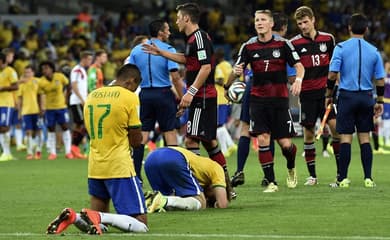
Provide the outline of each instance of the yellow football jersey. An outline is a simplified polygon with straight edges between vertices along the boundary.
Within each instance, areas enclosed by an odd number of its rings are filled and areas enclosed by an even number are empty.
[[[45,94],[46,96],[46,110],[50,110],[63,109],[67,107],[66,104],[64,92],[64,87],[69,84],[69,80],[68,79],[65,75],[61,73],[55,72],[51,81],[50,81],[45,77],[44,76],[40,78],[38,92],[41,94]]]
[[[130,147],[128,139],[128,129],[141,127],[141,123],[139,117],[139,99],[136,94],[122,87],[116,86],[108,86],[94,90],[89,94],[84,107],[84,117],[85,125],[90,137],[90,148],[88,172],[88,177],[97,179],[120,178],[130,177],[136,175],[130,153]]]
[[[231,75],[232,69],[232,65],[227,61],[222,61],[216,66],[215,71],[215,79],[219,79],[222,78],[224,79],[223,84],[227,83],[230,73]],[[219,105],[224,104],[228,104],[228,100],[224,97],[224,90],[223,86],[216,84],[215,85],[218,95],[217,100],[217,104]]]
[[[186,159],[190,166],[191,170],[201,186],[204,188],[210,186],[215,187],[217,186],[226,187],[225,177],[224,172],[221,166],[216,162],[206,157],[199,156],[192,152],[186,149],[178,147],[169,147],[178,151],[184,155]]]
[[[0,87],[10,87],[10,86],[18,81],[18,79],[16,71],[11,67],[7,66],[2,70],[0,70]],[[13,93],[16,91],[1,91],[0,94],[0,107],[15,107],[15,103]]]
[[[33,77],[33,78],[26,80],[28,81],[19,85],[18,96],[18,97],[22,97],[22,104],[21,108],[22,108],[21,114],[23,115],[34,114],[38,114],[39,112],[38,97],[38,83],[40,79],[38,78]]]

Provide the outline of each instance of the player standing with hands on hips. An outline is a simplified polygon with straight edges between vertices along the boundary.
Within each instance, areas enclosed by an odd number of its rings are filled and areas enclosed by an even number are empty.
[[[357,132],[360,146],[361,157],[364,173],[364,186],[370,188],[375,187],[371,174],[373,158],[372,149],[370,143],[370,131],[374,130],[373,116],[378,117],[383,113],[384,79],[385,73],[382,58],[377,48],[364,40],[364,35],[368,30],[368,20],[363,14],[353,14],[350,20],[349,29],[351,35],[350,39],[336,45],[330,64],[328,77],[326,99],[326,105],[332,103],[333,90],[336,80],[338,74],[340,74],[339,87],[337,123],[337,131],[340,135],[340,174],[337,180],[339,187],[349,187],[350,181],[347,177],[348,169],[351,158],[351,144],[355,127]],[[373,99],[373,78],[376,78],[377,103]]]

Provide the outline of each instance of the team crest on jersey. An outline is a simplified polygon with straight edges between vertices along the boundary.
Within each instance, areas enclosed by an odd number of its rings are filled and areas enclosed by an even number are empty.
[[[55,80],[55,85],[58,86],[60,85],[60,81],[59,80]]]
[[[321,52],[326,52],[327,50],[327,48],[326,43],[320,43],[320,44],[319,48]]]
[[[273,57],[278,58],[279,58],[281,54],[279,50],[280,49],[275,49],[275,51],[274,49],[272,53]]]

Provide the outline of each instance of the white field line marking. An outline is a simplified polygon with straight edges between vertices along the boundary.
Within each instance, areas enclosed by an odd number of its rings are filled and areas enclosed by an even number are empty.
[[[390,236],[345,236],[307,235],[267,235],[245,234],[171,234],[147,233],[143,234],[121,233],[106,233],[105,235],[109,236],[122,237],[127,237],[131,236],[136,237],[150,237],[173,238],[181,238],[185,237],[198,238],[212,238],[235,239],[239,238],[258,239],[326,239],[349,240],[390,240]],[[21,232],[19,233],[0,233],[0,238],[15,237],[31,237],[46,236],[46,234],[32,233],[25,233]],[[79,234],[72,233],[74,234],[65,234],[65,236],[76,236],[85,235],[81,233]]]

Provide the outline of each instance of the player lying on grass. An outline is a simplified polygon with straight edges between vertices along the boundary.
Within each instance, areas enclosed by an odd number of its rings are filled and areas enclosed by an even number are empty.
[[[208,207],[223,208],[227,208],[230,200],[230,192],[226,183],[230,179],[226,179],[222,167],[217,163],[208,158],[199,156],[188,150],[178,147],[164,147],[154,151],[147,156],[144,167],[147,178],[154,192],[145,194],[146,204],[148,213],[165,211],[166,210],[199,210]]]

